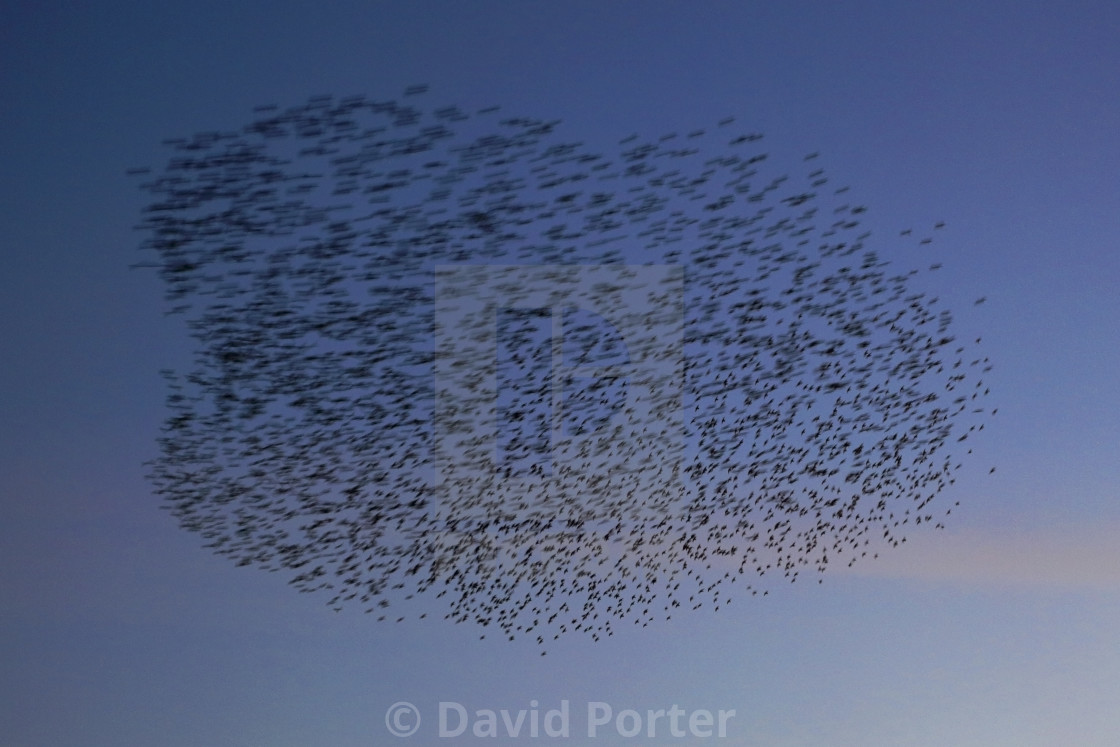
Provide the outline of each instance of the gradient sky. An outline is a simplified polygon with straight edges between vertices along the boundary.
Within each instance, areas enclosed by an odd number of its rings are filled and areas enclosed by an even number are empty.
[[[726,738],[694,741],[738,745],[1114,745],[1120,736],[1120,18],[1115,2],[935,1],[771,2],[476,2],[1,3],[0,25],[0,490],[0,742],[7,745],[343,745],[468,743],[436,737],[437,703],[454,700],[473,710],[571,705],[572,738],[557,743],[654,744],[648,738],[582,737],[589,700],[621,709],[736,709]],[[141,258],[135,231],[145,199],[125,169],[166,163],[165,138],[244,125],[258,103],[297,104],[320,92],[390,98],[420,81],[432,85],[428,100],[564,121],[561,134],[602,150],[634,131],[650,137],[711,125],[731,114],[744,129],[764,132],[773,158],[793,164],[810,151],[870,209],[865,223],[883,238],[946,221],[931,251],[945,267],[928,286],[953,311],[960,336],[980,337],[993,363],[991,405],[998,409],[942,503],[960,501],[942,532],[912,532],[905,546],[815,584],[780,586],[770,594],[593,642],[582,634],[560,639],[543,658],[533,641],[479,640],[479,628],[430,619],[406,625],[382,624],[356,610],[334,613],[316,596],[298,594],[281,579],[213,556],[160,509],[144,476],[165,412],[161,369],[186,365],[191,346],[179,319],[163,316],[162,284],[152,272],[127,268]],[[385,709],[401,699],[418,705],[424,719],[416,736],[396,741],[385,729]]]

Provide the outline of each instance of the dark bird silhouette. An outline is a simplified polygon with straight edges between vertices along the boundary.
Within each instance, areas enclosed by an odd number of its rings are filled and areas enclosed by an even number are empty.
[[[951,314],[917,287],[919,271],[890,269],[894,248],[859,225],[869,211],[818,193],[825,172],[770,174],[756,134],[722,136],[733,120],[679,137],[625,137],[614,153],[600,154],[559,136],[559,122],[448,107],[422,108],[426,86],[413,86],[400,101],[318,96],[294,107],[263,106],[243,129],[170,140],[171,161],[142,185],[152,199],[142,216],[143,245],[165,284],[168,309],[183,318],[197,354],[186,371],[166,371],[168,412],[150,474],[155,489],[180,525],[235,562],[284,573],[299,590],[323,593],[332,607],[358,606],[385,618],[421,597],[446,605],[446,617],[543,640],[579,630],[598,638],[626,620],[645,625],[676,607],[726,606],[731,586],[767,596],[766,579],[795,579],[903,542],[910,526],[932,523],[935,501],[962,461],[954,450],[988,413],[978,405],[988,361],[955,345]]]

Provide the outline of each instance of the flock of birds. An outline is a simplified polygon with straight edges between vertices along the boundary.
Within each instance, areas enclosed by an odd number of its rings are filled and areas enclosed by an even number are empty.
[[[713,129],[647,140],[628,136],[610,158],[558,137],[558,121],[503,117],[497,109],[421,108],[423,86],[394,101],[320,96],[292,108],[258,107],[255,121],[239,130],[168,141],[175,155],[142,185],[152,198],[139,226],[166,288],[169,311],[183,317],[196,344],[190,371],[167,371],[169,412],[150,474],[157,492],[182,526],[239,563],[285,573],[299,590],[325,592],[336,609],[353,604],[392,620],[411,598],[442,601],[447,617],[545,641],[576,630],[600,638],[625,621],[644,625],[706,604],[719,608],[735,594],[765,594],[770,577],[795,579],[899,544],[912,526],[941,524],[934,500],[960,467],[969,436],[984,426],[987,360],[953,337],[951,314],[913,286],[917,270],[892,272],[859,224],[866,207],[849,203],[810,154],[795,177],[768,174],[758,135],[732,133],[730,118]],[[894,243],[928,244],[904,232]]]

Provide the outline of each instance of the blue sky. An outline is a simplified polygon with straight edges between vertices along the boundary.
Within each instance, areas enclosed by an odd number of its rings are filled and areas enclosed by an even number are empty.
[[[736,709],[725,739],[665,740],[743,745],[1113,745],[1120,726],[1120,432],[1120,179],[1120,10],[1107,2],[981,2],[517,2],[4,4],[0,12],[0,218],[0,387],[0,735],[10,745],[294,745],[443,744],[435,729],[440,700],[480,709],[572,706],[571,743],[660,743],[607,733],[583,740],[587,703],[601,701],[621,709]],[[744,129],[763,132],[774,162],[794,165],[809,151],[869,209],[866,224],[884,239],[946,221],[929,253],[945,266],[922,283],[955,313],[960,336],[978,337],[993,363],[991,405],[998,408],[942,503],[958,502],[942,532],[913,532],[905,546],[813,584],[777,585],[770,594],[595,641],[579,635],[562,638],[543,658],[533,641],[479,640],[478,628],[429,619],[407,625],[379,624],[358,610],[334,613],[316,596],[297,594],[280,576],[232,566],[175,526],[143,476],[165,414],[161,369],[187,365],[192,349],[180,322],[165,315],[159,278],[127,267],[139,259],[136,225],[146,199],[124,170],[166,161],[163,138],[245,125],[257,103],[297,104],[320,92],[390,98],[418,81],[431,84],[430,100],[563,121],[563,134],[603,151],[634,131],[650,137],[712,125],[731,114]],[[399,700],[414,702],[424,719],[417,735],[396,741],[385,729],[385,709]],[[883,255],[916,249],[887,241]]]

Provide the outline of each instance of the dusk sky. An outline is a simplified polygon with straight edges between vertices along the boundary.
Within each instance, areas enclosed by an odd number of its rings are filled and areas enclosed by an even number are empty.
[[[728,2],[474,0],[470,2],[0,3],[0,345],[0,743],[7,745],[422,745],[495,742],[439,735],[439,703],[459,703],[466,711],[570,708],[570,737],[538,740],[577,744],[880,745],[1114,745],[1120,741],[1120,74],[1120,6],[1108,1]],[[761,133],[775,168],[801,169],[808,152],[869,211],[862,217],[880,257],[904,267],[942,264],[920,283],[954,314],[954,332],[991,358],[989,418],[952,484],[937,499],[946,528],[914,527],[905,544],[848,568],[841,562],[810,583],[773,584],[769,593],[639,627],[625,624],[603,641],[571,633],[541,652],[532,637],[511,641],[435,615],[398,624],[299,593],[283,578],[214,555],[165,510],[146,476],[167,411],[161,369],[188,367],[193,345],[181,318],[166,315],[163,281],[144,262],[137,225],[148,199],[126,169],[167,163],[165,139],[248,125],[258,104],[298,105],[317,94],[393,99],[413,84],[429,84],[425,102],[558,121],[562,137],[607,153],[632,132],[647,138],[713,126],[731,115],[742,130]],[[672,736],[663,720],[655,736],[625,737],[613,719],[588,738],[588,707],[598,702],[620,711],[731,711],[724,737]],[[390,735],[385,712],[401,700],[416,705],[422,722],[410,738]],[[905,228],[921,234],[944,221],[931,246],[900,240]]]

